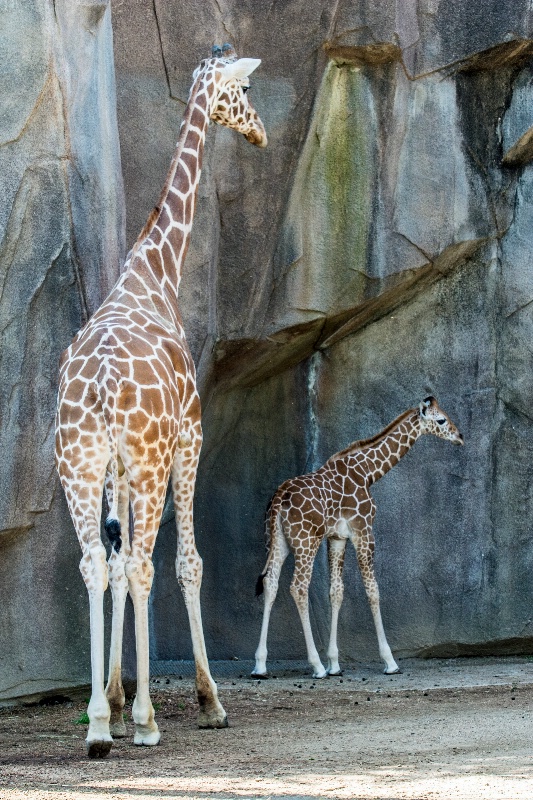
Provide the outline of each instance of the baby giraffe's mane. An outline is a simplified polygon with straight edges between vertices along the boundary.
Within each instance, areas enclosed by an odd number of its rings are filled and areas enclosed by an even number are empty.
[[[402,422],[414,413],[419,410],[415,408],[411,408],[401,414],[395,419],[384,429],[372,437],[355,441],[347,447],[336,453],[327,460],[326,464],[330,463],[356,453],[368,447],[376,446],[385,438]]]

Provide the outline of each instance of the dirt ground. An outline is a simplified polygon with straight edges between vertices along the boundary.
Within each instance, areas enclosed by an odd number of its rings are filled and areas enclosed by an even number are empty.
[[[1,709],[0,714],[0,800],[101,800],[152,800],[156,798],[282,798],[286,800],[325,798],[356,798],[360,800],[451,800],[533,800],[533,683],[527,680],[533,665],[523,663],[521,676],[511,671],[510,682],[494,660],[489,669],[500,684],[478,679],[455,681],[465,685],[446,687],[431,674],[408,676],[398,682],[387,676],[370,680],[355,671],[338,678],[317,681],[292,674],[257,682],[243,676],[219,680],[219,692],[231,722],[227,730],[201,731],[196,728],[196,706],[192,679],[160,678],[153,682],[153,699],[162,735],[161,744],[154,748],[134,747],[130,705],[126,706],[128,739],[117,740],[107,760],[90,762],[85,756],[85,701]]]

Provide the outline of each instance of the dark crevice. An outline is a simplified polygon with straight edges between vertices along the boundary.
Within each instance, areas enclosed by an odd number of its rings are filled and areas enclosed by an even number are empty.
[[[170,76],[165,57],[160,25],[157,10],[156,0],[152,0],[153,10],[157,33],[160,49],[161,57],[170,99],[182,103],[183,101],[179,98],[173,95],[171,87]]]

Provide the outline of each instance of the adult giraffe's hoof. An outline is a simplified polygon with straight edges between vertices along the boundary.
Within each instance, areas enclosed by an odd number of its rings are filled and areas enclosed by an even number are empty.
[[[113,738],[125,738],[127,734],[126,727],[123,719],[116,722],[110,722],[110,731]]]
[[[110,751],[114,741],[110,738],[109,739],[99,740],[87,741],[87,751],[88,757],[92,759],[105,758]]]
[[[228,720],[226,712],[222,709],[219,711],[211,712],[201,711],[199,712],[198,721],[198,727],[201,729],[219,729],[228,727]]]
[[[255,679],[264,680],[269,679],[269,675],[267,672],[261,673],[260,673],[253,671],[250,675],[251,678]]]
[[[392,669],[385,668],[384,673],[388,675],[399,674],[402,672],[400,668],[396,666],[396,668],[392,668]]]
[[[160,743],[160,733],[156,726],[156,730],[143,730],[144,726],[138,726],[134,736],[134,744],[138,746],[154,746]]]
[[[331,671],[328,670],[327,675],[329,677],[342,677],[343,673],[343,670]]]

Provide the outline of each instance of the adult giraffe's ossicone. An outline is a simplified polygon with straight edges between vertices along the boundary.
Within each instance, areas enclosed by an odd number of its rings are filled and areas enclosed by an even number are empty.
[[[137,657],[137,693],[133,706],[136,745],[156,745],[160,737],[149,695],[148,602],[153,576],[152,556],[169,478],[172,482],[178,536],[176,570],[188,611],[196,669],[200,727],[226,727],[227,719],[209,670],[204,641],[200,605],[202,562],[196,550],[193,528],[193,494],[202,439],[200,405],[193,364],[178,310],[178,291],[182,267],[189,244],[206,133],[210,119],[243,134],[247,140],[261,147],[267,145],[265,130],[246,93],[250,75],[261,62],[256,59],[238,59],[229,44],[217,49],[196,69],[175,152],[162,194],[129,256],[124,271],[112,292],[63,355],[61,364],[56,429],[56,464],[82,550],[80,569],[89,593],[91,637],[92,691],[89,705],[88,756],[103,757],[110,751],[113,736],[125,736],[121,660],[124,608],[128,590],[134,604]],[[104,692],[104,634],[103,595],[110,581],[113,611],[108,683]],[[108,563],[99,531],[104,483],[110,508],[106,528],[112,547]]]

